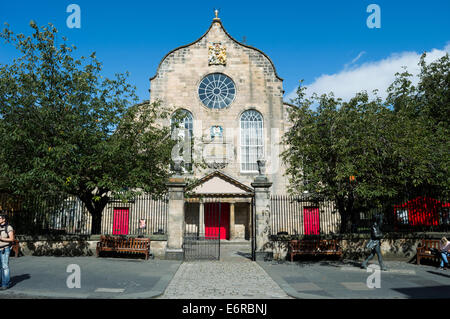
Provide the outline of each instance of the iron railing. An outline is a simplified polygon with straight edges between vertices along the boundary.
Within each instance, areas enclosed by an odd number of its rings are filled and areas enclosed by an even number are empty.
[[[9,223],[14,226],[16,235],[91,235],[92,223],[92,217],[85,205],[79,198],[72,196],[65,196],[34,198],[26,198],[5,194],[0,194],[0,210],[8,216]],[[139,235],[146,236],[167,233],[168,213],[168,195],[157,198],[145,194],[128,201],[123,201],[118,198],[111,198],[103,211],[101,229],[102,234],[133,235]],[[117,209],[128,210],[128,218],[118,220]],[[121,230],[126,230],[126,233],[114,233],[113,226],[122,223],[127,225],[120,225]]]
[[[307,235],[314,235],[338,233],[340,224],[340,217],[333,202],[308,196],[271,195],[271,212],[270,216],[271,228],[271,235],[296,235],[300,236]]]
[[[310,195],[301,196],[271,195],[271,212],[270,216],[271,226],[270,235],[291,235],[295,236],[314,235],[325,235],[347,233],[368,233],[374,216],[382,216],[383,223],[382,228],[384,232],[448,232],[450,228],[450,201],[428,196],[418,196],[408,199],[392,199],[379,205],[368,203],[365,207],[355,208],[353,216],[348,218],[348,228],[341,224],[342,218],[335,202],[315,197]]]

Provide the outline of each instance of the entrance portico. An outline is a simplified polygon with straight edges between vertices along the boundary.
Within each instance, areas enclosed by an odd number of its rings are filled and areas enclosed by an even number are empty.
[[[252,216],[251,211],[252,199],[254,194],[252,188],[247,186],[233,178],[219,171],[215,171],[199,180],[195,183],[187,190],[187,194],[185,210],[185,230],[190,233],[197,233],[198,236],[204,236],[217,235],[220,226],[220,240],[250,240],[251,236]]]

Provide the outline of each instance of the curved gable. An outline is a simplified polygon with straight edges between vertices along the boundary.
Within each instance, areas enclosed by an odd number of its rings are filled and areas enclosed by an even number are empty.
[[[157,70],[154,76],[150,78],[150,81],[154,80],[158,75],[160,71],[162,65],[166,60],[170,56],[178,51],[183,49],[188,48],[198,43],[204,39],[211,31],[215,24],[219,24],[221,29],[228,38],[237,45],[254,51],[257,53],[262,55],[270,64],[273,70],[275,76],[278,80],[283,81],[283,79],[279,76],[277,72],[274,64],[272,60],[262,51],[256,48],[242,43],[233,38],[226,30],[223,25],[220,19],[215,18],[208,29],[201,37],[194,41],[188,44],[180,46],[172,50],[165,55],[160,62],[157,68]]]

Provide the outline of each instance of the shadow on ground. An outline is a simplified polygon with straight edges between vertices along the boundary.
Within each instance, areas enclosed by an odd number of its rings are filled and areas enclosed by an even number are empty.
[[[350,260],[330,257],[313,256],[295,260],[292,262],[289,260],[271,260],[271,263],[276,264],[297,265],[295,266],[302,267],[314,266],[317,265],[324,266],[337,267],[336,268],[344,266],[351,267],[355,267],[359,268],[362,262],[360,261]]]
[[[437,299],[441,298],[444,299],[448,299],[450,295],[450,286],[435,286],[431,287],[397,288],[391,288],[393,290],[408,296],[410,298],[417,298],[424,299],[428,298]]]
[[[27,280],[31,278],[32,277],[28,274],[25,274],[17,276],[12,276],[10,280],[10,288],[14,287],[17,284],[25,280]]]

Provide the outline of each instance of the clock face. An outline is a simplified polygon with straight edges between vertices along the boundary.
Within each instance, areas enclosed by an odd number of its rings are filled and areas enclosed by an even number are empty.
[[[235,85],[233,81],[227,76],[223,74],[219,73],[215,73],[207,75],[203,78],[199,86],[198,93],[200,99],[205,106],[212,109],[221,109],[226,107],[230,105],[233,101],[235,97],[236,93]]]

